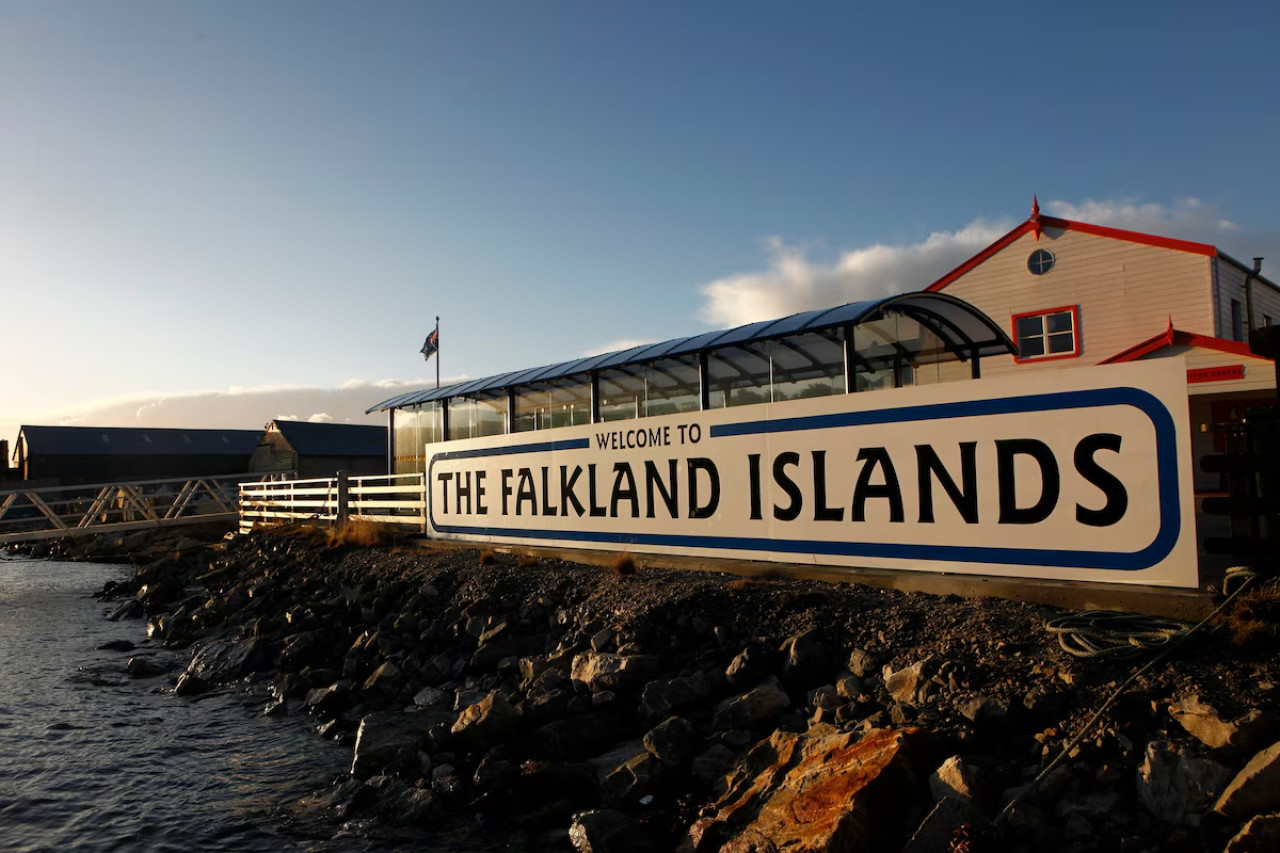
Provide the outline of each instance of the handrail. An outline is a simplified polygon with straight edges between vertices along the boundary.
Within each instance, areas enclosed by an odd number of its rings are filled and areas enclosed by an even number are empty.
[[[411,526],[425,533],[426,505],[423,475],[419,473],[351,476],[340,472],[337,477],[262,483],[245,483],[240,486],[240,531],[247,532],[258,526],[305,520],[339,523],[346,520],[363,520],[400,526]]]

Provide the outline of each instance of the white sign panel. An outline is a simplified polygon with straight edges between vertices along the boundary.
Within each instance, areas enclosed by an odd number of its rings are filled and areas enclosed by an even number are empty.
[[[1194,587],[1197,582],[1185,365],[1180,358],[1149,361],[721,409],[426,445],[430,533],[445,539],[912,570]]]

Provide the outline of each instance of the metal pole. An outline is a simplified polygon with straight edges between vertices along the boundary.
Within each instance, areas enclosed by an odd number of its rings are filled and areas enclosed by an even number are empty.
[[[439,389],[440,385],[440,357],[439,323],[440,319],[438,315],[435,318],[436,322],[435,331],[436,333],[437,347],[435,355],[437,359],[436,382],[436,388]]]

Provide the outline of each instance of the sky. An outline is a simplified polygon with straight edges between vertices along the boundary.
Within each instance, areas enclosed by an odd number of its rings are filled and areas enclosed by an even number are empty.
[[[1280,277],[1280,173],[1277,164],[1280,5],[1262,2],[1003,3],[559,2],[346,2],[263,0],[0,0],[0,439],[15,439],[20,424],[257,428],[274,418],[385,422],[363,410],[408,389],[493,374],[924,286],[1027,217],[1034,193],[1049,214],[1215,244],[1239,259],[1268,256],[1263,272]],[[425,363],[417,350],[440,316],[440,358]]]

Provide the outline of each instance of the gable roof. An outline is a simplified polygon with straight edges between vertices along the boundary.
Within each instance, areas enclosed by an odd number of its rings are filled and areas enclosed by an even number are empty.
[[[1136,360],[1168,346],[1181,345],[1220,351],[1253,358],[1264,358],[1252,352],[1248,344],[1240,342],[1176,330],[1170,323],[1166,330],[1121,352],[1103,360],[1098,364],[1122,363]]]
[[[270,425],[281,433],[294,451],[304,456],[366,456],[385,457],[387,446],[387,429],[383,425],[347,424],[286,420],[274,420]]]
[[[28,454],[105,455],[251,455],[263,434],[263,430],[243,430],[89,427],[22,425],[19,432],[20,439],[25,439]]]
[[[938,292],[1027,233],[1034,233],[1037,237],[1046,227],[1104,237],[1117,240],[1185,252],[1220,259],[1247,272],[1252,270],[1213,245],[1165,237],[1117,228],[1040,215],[1038,203],[1033,202],[1032,214],[1028,219],[964,262],[925,288],[929,292]],[[1278,285],[1260,275],[1254,279],[1279,290]]]

